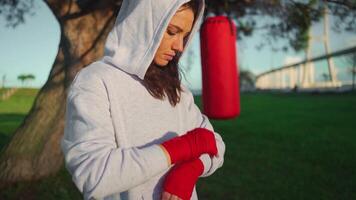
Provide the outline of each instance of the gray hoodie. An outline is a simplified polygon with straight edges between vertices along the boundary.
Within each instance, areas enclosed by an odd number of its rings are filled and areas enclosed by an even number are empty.
[[[61,147],[65,157],[65,163],[77,188],[83,193],[84,199],[116,199],[120,200],[153,199],[160,199],[162,191],[162,184],[167,173],[172,166],[168,165],[167,157],[158,144],[198,127],[203,127],[215,131],[206,116],[202,114],[194,102],[193,95],[186,86],[182,85],[181,101],[173,108],[167,98],[160,100],[151,96],[142,83],[145,73],[152,60],[170,20],[180,6],[190,0],[124,0],[115,24],[106,41],[104,57],[81,70],[76,76],[70,87],[67,99],[66,119],[64,136],[61,142]],[[214,131],[218,148],[218,156],[211,157],[207,154],[202,154],[200,158],[204,165],[204,171],[201,177],[208,177],[223,165],[225,145],[220,135]],[[201,0],[198,17],[184,47],[186,49],[193,36],[197,31],[201,22],[205,5],[203,0]],[[195,187],[191,199],[198,199]]]

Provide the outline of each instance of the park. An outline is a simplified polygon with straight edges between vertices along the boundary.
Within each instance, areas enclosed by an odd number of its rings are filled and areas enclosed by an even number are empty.
[[[356,103],[355,78],[356,72],[356,41],[353,36],[356,31],[356,3],[352,1],[236,1],[220,1],[206,0],[206,11],[202,17],[206,21],[217,16],[229,20],[226,35],[219,33],[222,29],[205,29],[197,33],[201,40],[191,38],[191,45],[180,64],[184,68],[189,80],[181,78],[194,94],[194,101],[200,111],[208,116],[215,132],[222,136],[226,147],[223,166],[207,177],[200,178],[196,185],[199,199],[355,199],[356,173],[356,138],[355,131]],[[5,29],[20,28],[26,24],[32,13],[46,9],[57,20],[59,29],[58,49],[48,67],[48,73],[26,70],[19,72],[11,69],[9,62],[0,63],[0,74],[3,78],[0,89],[0,199],[83,199],[83,196],[74,183],[71,175],[66,168],[59,141],[63,138],[67,95],[72,82],[80,70],[103,55],[105,40],[115,23],[115,19],[124,1],[119,0],[95,2],[90,0],[69,1],[65,3],[58,1],[42,1],[42,8],[32,1],[28,3],[18,0],[14,3],[4,0],[0,0],[0,17],[6,20],[2,24]],[[216,41],[223,43],[227,36],[233,38],[225,46],[232,49],[229,56],[203,45],[212,45],[207,41]],[[209,114],[209,110],[221,111],[225,104],[238,109],[232,116],[219,118]],[[222,85],[217,86],[220,69],[229,69],[233,70],[221,77]],[[211,65],[209,54],[216,56],[223,64]],[[209,40],[215,31],[220,35],[219,40]],[[207,107],[213,100],[220,103],[215,108]],[[245,46],[249,41],[255,45],[253,51]],[[226,96],[221,95],[225,86],[229,89]],[[252,39],[257,36],[264,39],[259,43]],[[233,95],[239,95],[232,102],[227,99]],[[208,67],[216,71],[208,71]]]

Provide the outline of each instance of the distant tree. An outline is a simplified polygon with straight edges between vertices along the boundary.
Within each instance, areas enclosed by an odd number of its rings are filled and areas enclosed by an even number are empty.
[[[1,88],[5,88],[6,87],[5,84],[6,80],[6,76],[5,73],[2,77],[2,81]]]
[[[25,82],[28,80],[34,80],[35,78],[36,77],[32,74],[21,74],[17,77],[18,79],[19,80],[20,80],[22,84],[22,88],[23,87]]]
[[[32,80],[30,81],[35,80],[35,76],[33,74],[29,74],[26,76],[27,80]]]
[[[255,76],[251,71],[243,69],[240,69],[239,74],[239,80],[240,88],[244,90],[245,89],[247,89],[254,88],[255,84],[256,77]]]
[[[324,81],[326,82],[331,80],[330,77],[331,76],[327,73],[322,73],[321,75]]]
[[[24,83],[27,78],[27,76],[23,74],[20,75],[16,78],[21,81],[22,87],[24,86]]]
[[[356,54],[355,52],[353,53],[348,56],[347,57],[347,61],[351,66],[350,68],[349,66],[349,71],[352,75],[352,89],[354,92],[355,88],[355,84],[356,68]]]

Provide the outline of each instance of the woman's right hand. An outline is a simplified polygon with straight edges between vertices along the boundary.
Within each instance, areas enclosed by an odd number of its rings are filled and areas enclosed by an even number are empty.
[[[207,129],[203,128],[196,128],[192,130],[181,136],[173,138],[161,144],[169,155],[170,160],[172,164],[185,161],[191,160],[197,158],[202,154],[207,153],[211,155],[211,156],[215,156],[218,152],[216,144],[215,136],[213,132]]]
[[[165,178],[163,185],[163,190],[162,199],[176,199],[180,198],[183,200],[188,200],[191,198],[194,188],[199,177],[204,171],[204,166],[202,162],[198,157],[196,159],[181,163],[176,165],[170,170]]]
[[[162,197],[161,200],[183,200],[177,196],[171,194],[171,193],[165,191],[162,193]]]

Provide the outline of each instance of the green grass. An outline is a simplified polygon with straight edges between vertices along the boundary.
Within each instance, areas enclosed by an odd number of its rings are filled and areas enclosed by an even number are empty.
[[[206,179],[202,179],[198,185],[198,190],[203,199],[221,199],[222,196],[226,199],[356,199],[356,133],[355,129],[356,109],[356,94],[322,94],[318,95],[306,94],[246,94],[241,97],[241,115],[237,119],[226,121],[211,121],[216,131],[222,135],[226,145],[225,161],[223,167],[212,176]]]
[[[22,122],[26,115],[29,111],[35,99],[36,94],[38,93],[38,89],[19,89],[8,99],[4,101],[0,100],[0,149],[7,143],[12,134],[15,130]],[[3,93],[4,89],[0,89],[0,94]]]
[[[80,194],[72,182],[69,174],[64,167],[62,170],[56,175],[34,183],[27,182],[14,185],[10,188],[2,191],[0,189],[0,199],[34,199],[38,200],[75,199],[82,199]],[[12,97],[4,101],[0,101],[0,148],[1,150],[10,139],[12,134],[16,129],[20,125],[31,108],[39,89],[19,89]],[[0,88],[0,94],[3,92]]]
[[[241,115],[235,119],[222,121],[218,120],[211,120],[216,132],[221,134],[226,145],[225,161],[223,167],[217,170],[212,176],[200,179],[197,185],[198,195],[200,199],[305,199],[356,199],[356,128],[354,123],[356,118],[356,94],[297,94],[258,93],[254,94],[242,94],[241,99]],[[82,199],[73,185],[67,172],[64,168],[58,175],[35,183],[18,184],[10,190],[0,192],[0,199],[16,199],[20,193],[39,199]],[[4,140],[12,133],[21,122],[28,111],[37,91],[22,90],[6,101],[0,102],[0,148],[5,144]],[[196,96],[196,103],[201,106],[200,98]]]

